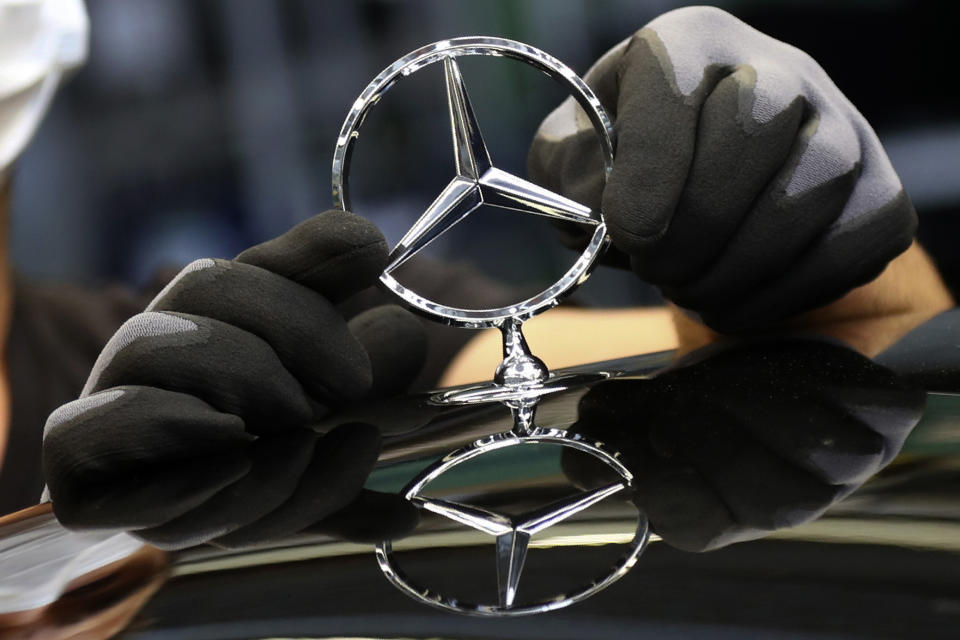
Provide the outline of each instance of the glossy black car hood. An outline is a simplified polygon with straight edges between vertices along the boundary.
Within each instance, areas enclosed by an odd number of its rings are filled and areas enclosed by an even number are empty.
[[[953,318],[947,315],[914,333],[874,363],[837,345],[806,339],[774,340],[727,345],[674,360],[670,354],[658,354],[582,368],[605,379],[544,399],[536,422],[596,435],[617,448],[637,471],[639,500],[657,533],[631,572],[604,592],[561,611],[510,619],[479,619],[433,610],[395,590],[382,576],[369,547],[314,535],[251,551],[197,549],[180,554],[171,577],[127,632],[133,637],[482,637],[544,638],[653,637],[957,637],[960,610],[960,397],[952,393],[960,360],[950,353]],[[440,408],[423,397],[393,400],[348,418],[376,424],[387,436],[369,487],[395,491],[428,461],[481,436],[509,428],[509,415],[501,406]],[[408,550],[408,560],[425,580],[450,585],[488,575],[493,561],[490,541],[465,539]],[[558,575],[600,560],[602,546],[565,551],[547,570],[525,576],[525,589],[549,588]],[[458,495],[501,494],[513,471],[501,468],[496,476],[459,489]],[[548,496],[554,476],[532,483],[533,470],[514,480]],[[566,479],[578,480],[576,468],[560,460]],[[529,469],[542,462],[515,465]]]
[[[400,397],[345,411],[317,429],[370,424],[383,435],[378,461],[366,484],[367,495],[339,518],[305,530],[285,531],[282,519],[270,523],[274,537],[247,548],[192,544],[189,520],[139,533],[144,539],[183,550],[170,552],[163,582],[126,627],[124,638],[372,637],[543,638],[652,637],[663,638],[956,637],[960,622],[960,393],[960,350],[953,311],[925,325],[873,361],[830,341],[791,337],[729,343],[677,358],[667,352],[578,368],[588,383],[543,398],[535,423],[587,435],[613,449],[635,474],[633,495],[567,525],[533,551],[519,591],[548,594],[603,567],[640,510],[648,516],[655,535],[631,571],[606,590],[560,611],[512,618],[475,618],[434,609],[398,591],[385,579],[374,558],[372,541],[394,537],[405,567],[430,589],[496,593],[492,540],[406,506],[397,493],[427,465],[460,446],[510,428],[510,414],[502,405],[440,406],[433,395]],[[546,500],[592,482],[597,471],[563,452],[547,455],[540,451],[477,468],[442,489],[448,495],[504,510],[528,501]],[[195,512],[208,534],[220,508],[213,502]],[[141,502],[145,510],[166,506]]]

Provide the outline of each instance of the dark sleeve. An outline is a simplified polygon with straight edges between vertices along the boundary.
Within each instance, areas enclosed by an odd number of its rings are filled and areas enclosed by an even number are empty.
[[[13,313],[5,353],[11,404],[7,444],[0,470],[0,515],[36,504],[42,491],[43,481],[41,462],[42,431],[47,415],[57,407],[77,397],[101,349],[123,321],[143,308],[150,297],[136,295],[120,287],[89,289],[76,286],[37,284],[18,277],[14,281]]]

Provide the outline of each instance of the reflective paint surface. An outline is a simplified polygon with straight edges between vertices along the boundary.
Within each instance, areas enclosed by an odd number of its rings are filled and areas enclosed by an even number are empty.
[[[960,608],[960,397],[956,391],[960,357],[951,360],[950,339],[931,323],[873,361],[835,345],[810,341],[767,341],[697,353],[676,361],[669,352],[583,367],[568,373],[594,373],[591,383],[545,395],[538,408],[539,420],[571,427],[620,451],[654,531],[637,567],[604,592],[561,611],[511,618],[457,617],[414,602],[387,583],[372,556],[374,544],[316,530],[293,531],[254,548],[232,550],[201,546],[169,555],[170,577],[130,624],[123,638],[369,637],[532,638],[658,637],[675,638],[779,637],[800,638],[873,637],[955,638]],[[385,436],[378,463],[367,482],[367,489],[396,493],[448,452],[511,428],[510,410],[498,405],[439,405],[420,395],[344,411],[317,428],[362,420],[375,424]],[[484,464],[452,481],[440,476],[430,488],[455,501],[499,513],[522,513],[570,495],[570,485],[596,481],[590,469],[533,446],[508,448],[519,455],[489,468]],[[576,575],[594,573],[611,552],[632,540],[637,509],[615,495],[531,538],[517,596],[555,589],[558,565]],[[496,537],[427,512],[414,532],[392,542],[404,569],[431,583],[445,578],[496,598]],[[357,522],[373,527],[394,516],[372,507]],[[74,610],[97,614],[99,604],[74,598]],[[928,351],[937,353],[936,367],[925,366]],[[144,500],[140,509],[164,508]],[[277,458],[278,471],[290,462]]]

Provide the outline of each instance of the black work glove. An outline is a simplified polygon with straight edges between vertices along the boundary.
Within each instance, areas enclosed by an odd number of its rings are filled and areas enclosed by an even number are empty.
[[[794,339],[711,347],[695,352],[652,379],[615,380],[599,383],[582,398],[574,431],[591,435],[619,454],[635,476],[636,503],[647,513],[652,527],[668,544],[685,550],[701,551],[763,536],[772,531],[809,521],[863,484],[893,459],[922,414],[926,393],[902,382],[896,374],[847,348],[824,342]],[[565,456],[564,469],[576,481],[592,487],[598,471],[575,464],[580,457]]]
[[[890,260],[909,247],[915,232],[916,214],[871,126],[808,54],[769,37],[715,7],[688,7],[665,13],[602,57],[585,77],[615,122],[616,152],[613,170],[604,186],[596,135],[579,106],[570,98],[544,120],[533,141],[528,160],[530,177],[544,186],[603,211],[614,246],[641,278],[659,287],[666,297],[723,333],[763,327],[796,313],[826,304],[876,277]],[[567,243],[576,247],[584,238],[572,228],[565,233]]]
[[[379,451],[380,434],[369,425],[347,424],[321,435],[311,427],[341,407],[403,390],[423,365],[426,343],[421,324],[411,314],[393,305],[374,308],[346,321],[334,305],[374,283],[388,260],[385,240],[373,225],[349,212],[329,211],[304,222],[278,238],[244,251],[235,260],[199,260],[186,267],[143,312],[127,321],[106,345],[91,373],[81,398],[58,409],[48,419],[44,439],[44,470],[56,516],[68,527],[140,530],[143,537],[168,547],[220,538],[226,544],[254,542],[316,524],[350,504],[358,496],[368,504],[371,498],[360,491]]]

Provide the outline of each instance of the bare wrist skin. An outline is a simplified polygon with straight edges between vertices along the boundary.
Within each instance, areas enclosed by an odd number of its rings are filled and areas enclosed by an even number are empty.
[[[853,290],[835,302],[789,319],[776,328],[807,331],[839,339],[868,357],[874,356],[893,344],[911,330],[938,314],[955,306],[954,300],[929,256],[916,240],[905,252],[892,261],[878,277],[869,283]],[[673,307],[673,319],[678,335],[678,351],[682,354],[722,339],[722,335],[714,331]]]
[[[915,242],[873,281],[853,290],[835,302],[792,318],[774,329],[801,330],[839,339],[868,357],[878,354],[916,327],[956,304],[927,253]],[[530,321],[524,329],[531,347],[551,368],[555,368],[675,348],[678,356],[726,338],[672,306],[657,308],[613,309],[560,308]],[[499,332],[490,329],[475,336],[453,360],[440,381],[440,386],[449,386],[490,379],[501,357]]]

